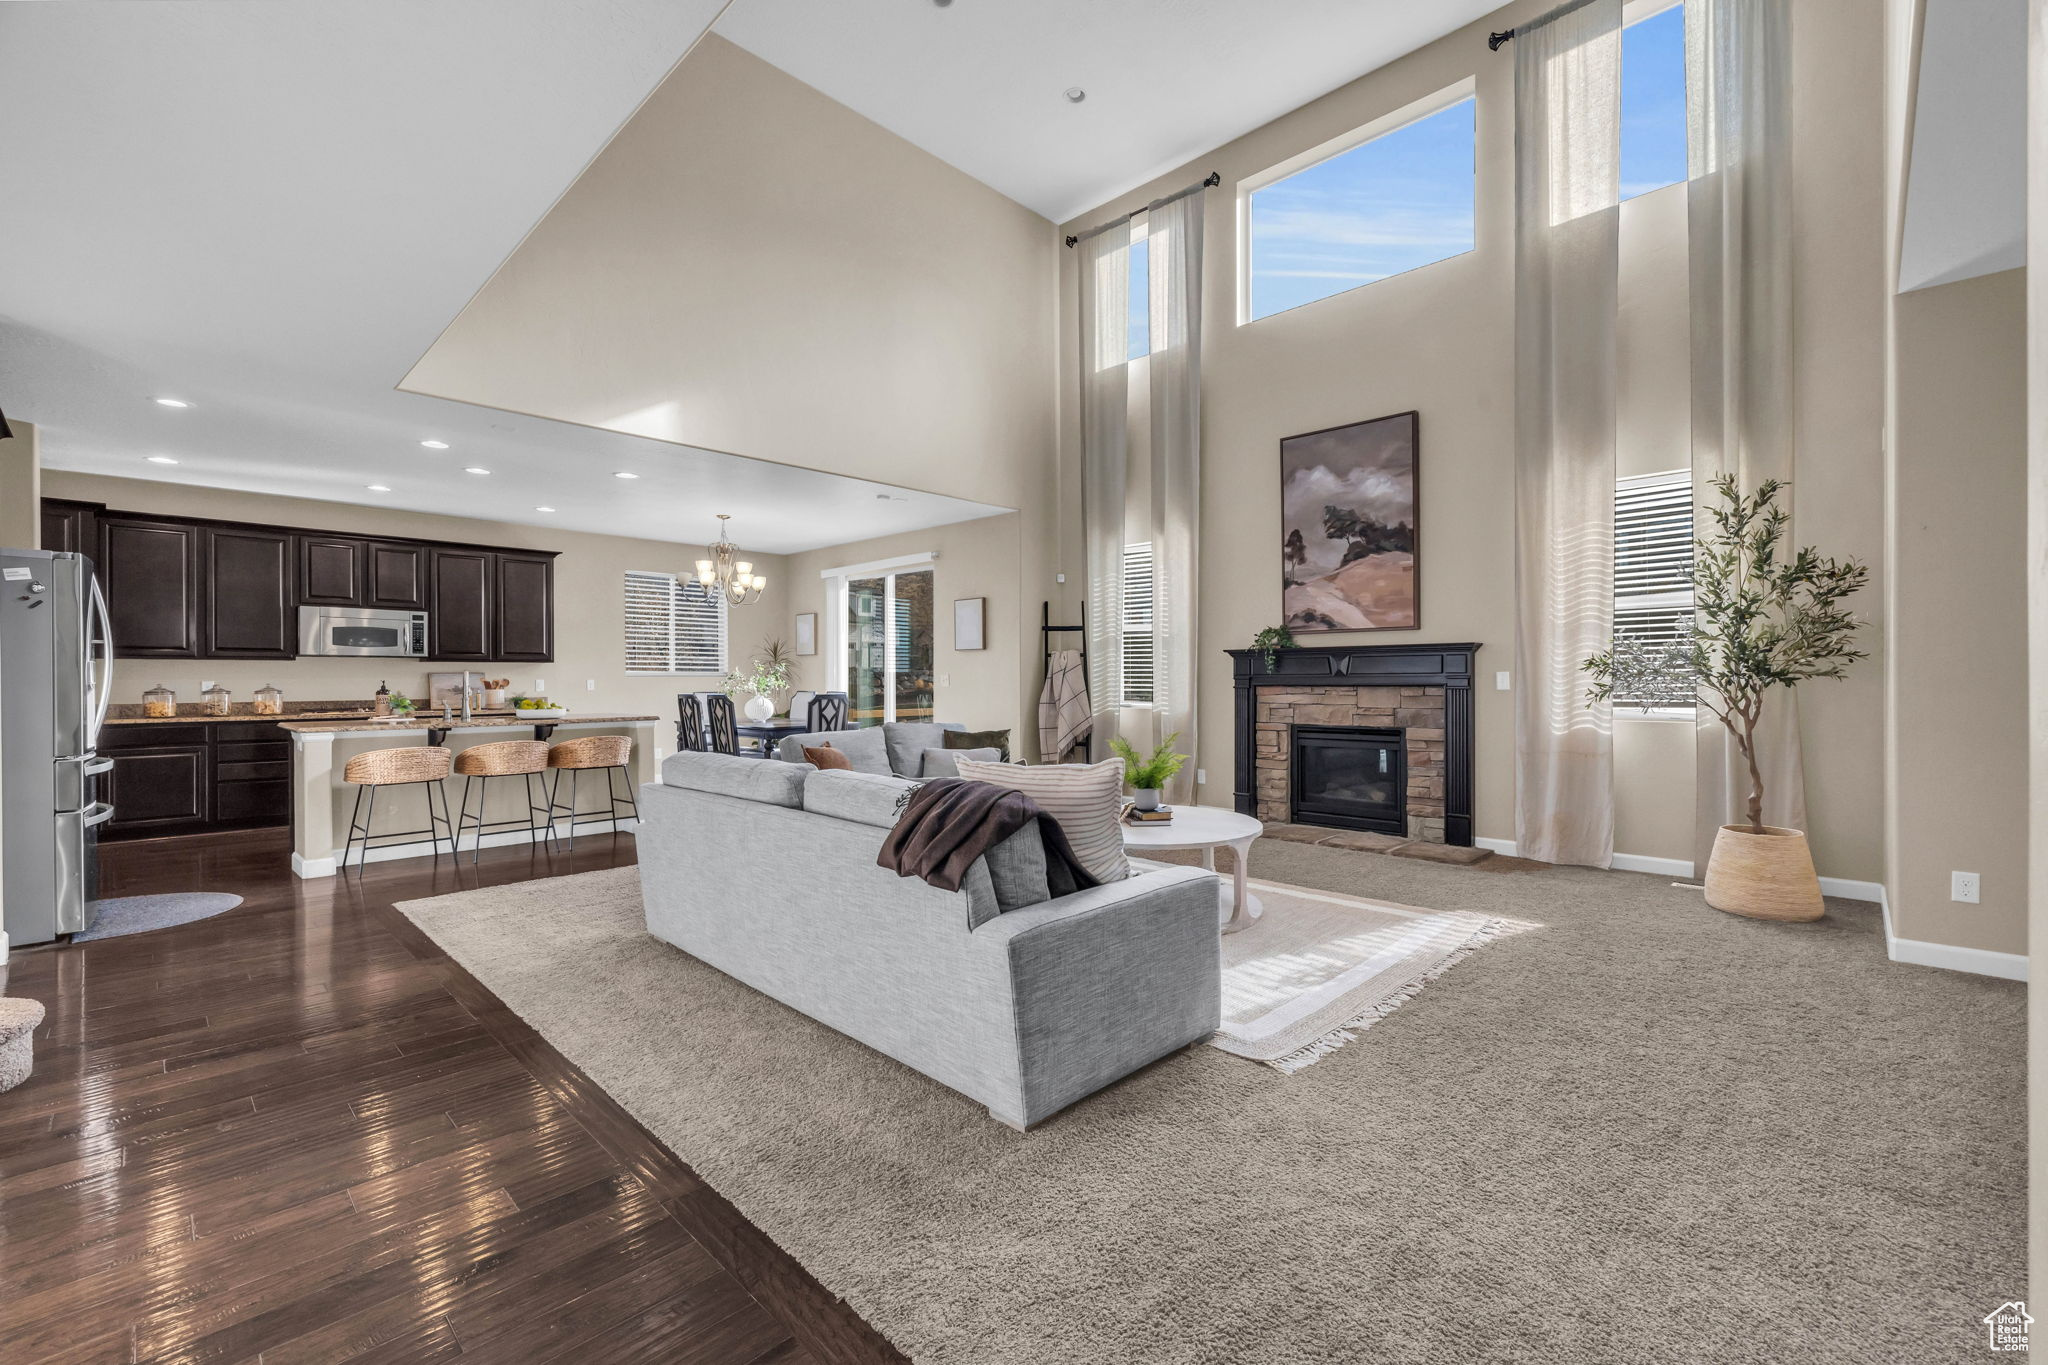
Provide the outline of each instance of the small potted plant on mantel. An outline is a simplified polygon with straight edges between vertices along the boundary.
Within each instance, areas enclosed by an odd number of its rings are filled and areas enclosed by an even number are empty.
[[[1821,917],[1824,905],[1804,832],[1763,824],[1764,780],[1755,750],[1766,693],[1817,678],[1841,678],[1848,663],[1867,656],[1853,644],[1860,622],[1840,604],[1867,583],[1868,569],[1856,560],[1824,559],[1810,546],[1780,558],[1788,517],[1776,501],[1785,484],[1768,479],[1746,498],[1731,475],[1713,484],[1723,505],[1711,509],[1713,533],[1695,540],[1693,574],[1695,618],[1688,637],[1660,644],[1618,636],[1609,650],[1584,662],[1593,680],[1588,699],[1640,698],[1648,710],[1653,698],[1692,695],[1723,723],[1748,767],[1747,822],[1720,826],[1704,879],[1707,903],[1721,910],[1757,918],[1804,922]]]
[[[1125,763],[1125,782],[1131,787],[1135,806],[1140,811],[1159,810],[1162,788],[1176,776],[1188,759],[1188,755],[1174,752],[1172,748],[1179,735],[1177,731],[1168,735],[1149,756],[1143,756],[1126,740],[1119,736],[1110,740],[1111,751]]]

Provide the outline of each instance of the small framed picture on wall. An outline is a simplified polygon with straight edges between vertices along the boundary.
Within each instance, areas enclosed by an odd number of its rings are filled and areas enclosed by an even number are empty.
[[[797,613],[795,627],[795,653],[800,656],[816,655],[817,651],[817,612]]]
[[[985,597],[974,597],[954,600],[954,633],[956,650],[981,650],[985,648]]]

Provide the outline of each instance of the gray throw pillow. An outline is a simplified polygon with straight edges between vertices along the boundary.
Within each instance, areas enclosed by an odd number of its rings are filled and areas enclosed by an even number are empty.
[[[1051,898],[1045,852],[1039,824],[1033,821],[991,849],[985,856],[999,910],[1007,912],[1042,903]]]
[[[815,746],[827,744],[845,754],[853,771],[883,776],[894,775],[887,741],[880,727],[869,727],[828,733],[805,741]]]
[[[963,758],[984,761],[999,761],[999,752],[994,748],[964,750],[944,748],[929,748],[923,751],[920,775],[924,778],[959,776],[958,761]]]

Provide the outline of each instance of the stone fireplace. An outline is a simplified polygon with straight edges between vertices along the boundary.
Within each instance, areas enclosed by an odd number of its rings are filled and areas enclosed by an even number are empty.
[[[1271,671],[1257,651],[1232,651],[1236,691],[1236,810],[1265,820],[1380,832],[1417,841],[1469,846],[1472,841],[1472,657],[1478,645],[1310,647],[1279,651]]]

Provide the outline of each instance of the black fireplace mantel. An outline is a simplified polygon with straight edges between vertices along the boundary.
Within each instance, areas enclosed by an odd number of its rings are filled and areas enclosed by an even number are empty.
[[[1475,643],[1427,645],[1348,645],[1293,647],[1275,651],[1275,668],[1267,669],[1263,650],[1230,649],[1234,679],[1235,759],[1234,802],[1238,813],[1257,815],[1255,760],[1257,689],[1264,687],[1442,687],[1445,691],[1445,843],[1471,847],[1473,840],[1473,697],[1474,657],[1481,646]]]

